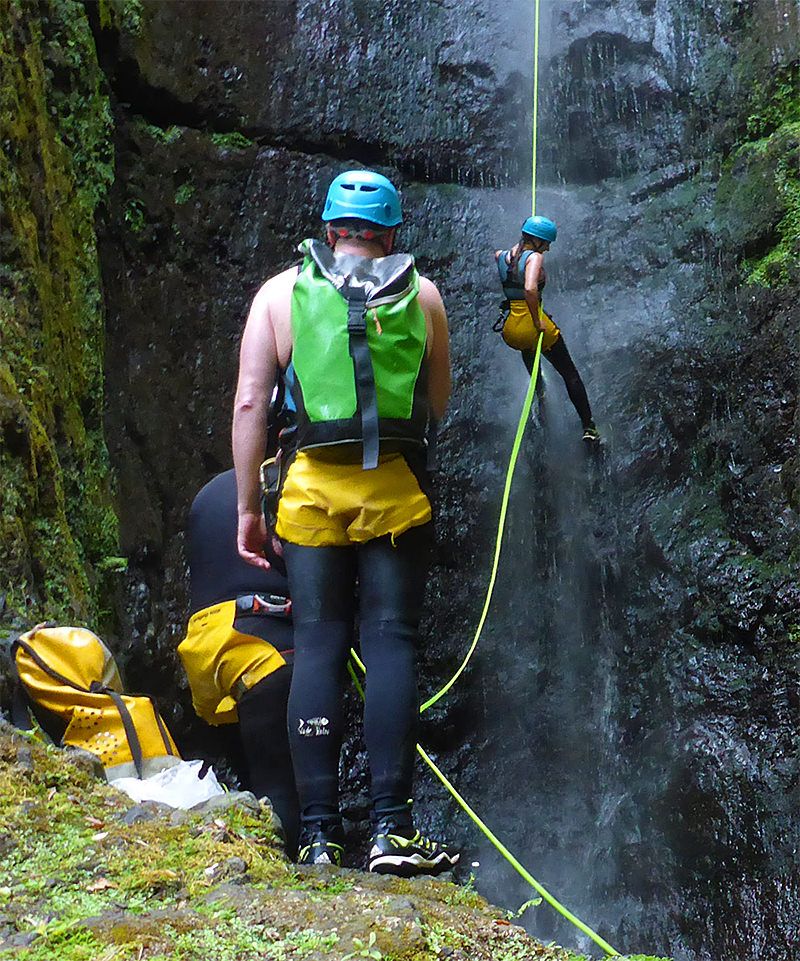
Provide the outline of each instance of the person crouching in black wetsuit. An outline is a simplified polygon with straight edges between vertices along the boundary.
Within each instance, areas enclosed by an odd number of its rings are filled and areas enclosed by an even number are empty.
[[[249,776],[249,789],[258,797],[267,796],[281,821],[286,839],[287,854],[294,855],[299,827],[299,809],[288,739],[286,716],[294,644],[288,586],[282,559],[268,552],[272,564],[269,570],[259,569],[242,560],[237,549],[237,489],[234,469],[214,477],[195,497],[188,518],[188,547],[192,614],[185,638],[177,648],[190,682],[194,707],[199,717],[213,725],[238,723]]]

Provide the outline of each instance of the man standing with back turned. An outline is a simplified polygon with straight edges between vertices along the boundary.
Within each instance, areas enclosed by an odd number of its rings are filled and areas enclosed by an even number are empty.
[[[425,464],[428,426],[443,416],[451,387],[446,311],[435,285],[417,273],[412,256],[392,253],[396,230],[402,219],[399,195],[389,179],[370,171],[351,169],[330,184],[323,214],[327,243],[308,239],[300,245],[304,263],[267,280],[253,301],[243,337],[233,423],[233,451],[238,482],[239,552],[248,562],[264,567],[265,528],[259,500],[258,469],[265,448],[267,407],[278,369],[282,370],[296,421],[291,433],[290,462],[278,508],[277,533],[282,539],[293,601],[295,664],[288,709],[289,732],[302,815],[299,861],[340,865],[344,842],[338,796],[338,765],[342,734],[342,699],[348,653],[358,612],[361,653],[367,669],[364,728],[370,766],[374,832],[368,860],[370,871],[405,875],[437,874],[455,865],[459,855],[443,844],[425,837],[414,827],[410,803],[418,710],[415,651],[432,541],[431,505],[426,494]]]

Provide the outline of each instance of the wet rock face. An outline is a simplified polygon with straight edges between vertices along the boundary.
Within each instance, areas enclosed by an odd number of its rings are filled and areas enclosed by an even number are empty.
[[[583,473],[562,437],[546,395],[542,470],[530,464],[537,506],[514,520],[525,532],[513,553],[513,576],[529,584],[527,607],[507,594],[497,633],[502,639],[482,686],[487,742],[474,769],[482,802],[520,849],[537,852],[539,870],[559,890],[577,892],[571,905],[582,916],[607,918],[614,946],[692,958],[793,958],[797,926],[791,857],[800,833],[795,800],[800,769],[796,750],[800,691],[796,646],[798,527],[796,346],[800,332],[795,283],[782,292],[743,288],[736,257],[760,257],[775,244],[786,195],[779,170],[794,157],[793,125],[775,93],[767,123],[753,102],[748,117],[733,114],[756,73],[779,76],[797,61],[796,9],[789,4],[687,4],[563,4],[554,11],[555,37],[548,81],[555,85],[557,110],[548,112],[547,168],[569,179],[565,190],[541,191],[540,210],[555,210],[560,233],[546,294],[585,380],[608,445],[602,467]],[[502,788],[527,771],[526,826],[518,826],[520,800],[506,800]],[[667,82],[663,92],[637,113],[647,70]],[[538,933],[569,937],[542,917]]]
[[[490,15],[483,0],[420,5],[352,0],[344,3],[298,0],[276,3],[227,2],[225,16],[203,1],[180,4],[145,3],[140,33],[122,36],[116,66],[122,96],[147,101],[146,112],[152,119],[228,131],[239,130],[310,155],[322,153],[343,160],[358,158],[365,163],[389,165],[419,179],[448,182],[498,183],[517,170],[518,155],[495,130],[514,125],[526,106],[511,42],[497,43],[496,35],[511,38],[511,9]]]

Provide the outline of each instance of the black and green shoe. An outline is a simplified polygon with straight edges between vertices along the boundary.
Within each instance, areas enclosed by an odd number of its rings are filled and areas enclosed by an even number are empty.
[[[315,822],[303,827],[299,841],[297,864],[327,865],[337,867],[341,867],[344,848],[344,833],[341,824],[326,824]]]
[[[447,845],[426,837],[413,827],[400,827],[392,820],[379,821],[373,836],[369,857],[369,872],[409,877],[420,875],[437,875],[452,868],[459,860],[460,854]]]

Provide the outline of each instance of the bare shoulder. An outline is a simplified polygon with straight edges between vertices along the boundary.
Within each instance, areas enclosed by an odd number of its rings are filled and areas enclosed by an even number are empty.
[[[268,307],[274,304],[280,304],[284,298],[290,298],[297,276],[297,267],[293,266],[268,279],[255,295],[254,304],[258,301],[263,307]]]
[[[439,291],[435,284],[428,278],[420,275],[419,279],[420,285],[418,298],[424,310],[435,311],[444,311],[444,306],[443,301]]]

